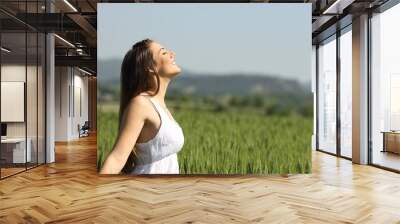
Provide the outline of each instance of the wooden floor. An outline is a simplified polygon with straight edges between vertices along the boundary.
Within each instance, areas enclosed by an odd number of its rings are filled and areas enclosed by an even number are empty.
[[[389,152],[383,152],[376,150],[374,153],[373,158],[373,162],[376,164],[387,167],[397,170],[400,170],[400,154],[397,154]]]
[[[35,163],[27,163],[25,168],[25,164],[19,164],[15,167],[12,167],[0,168],[1,170],[0,169],[1,174],[1,178],[3,178],[22,172],[26,171],[25,170],[34,168],[38,165]]]
[[[1,170],[1,176],[2,178],[5,177],[21,172],[25,171],[26,169],[25,167],[21,168],[23,167],[19,167],[15,168],[0,168]]]
[[[313,173],[309,175],[234,177],[141,177],[115,176],[98,176],[96,170],[96,138],[91,137],[67,144],[56,144],[56,163],[39,167],[0,181],[0,223],[34,223],[38,222],[61,223],[250,223],[400,223],[400,175],[369,166],[352,165],[350,161],[338,158],[319,152],[313,152]]]

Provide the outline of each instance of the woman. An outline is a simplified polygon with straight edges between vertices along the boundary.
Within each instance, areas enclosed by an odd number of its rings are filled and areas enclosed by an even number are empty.
[[[184,143],[184,137],[182,129],[179,125],[173,118],[166,106],[164,100],[169,82],[182,70],[175,64],[175,52],[168,51],[159,44],[149,39],[145,39],[133,45],[132,49],[127,52],[123,60],[121,68],[121,92],[119,118],[119,134],[111,153],[108,156],[99,174],[117,174],[122,171],[129,174],[179,174],[179,168],[177,154],[181,149]]]

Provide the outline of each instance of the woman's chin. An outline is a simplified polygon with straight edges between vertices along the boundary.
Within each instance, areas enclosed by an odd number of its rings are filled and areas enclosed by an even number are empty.
[[[174,76],[176,76],[180,74],[181,73],[181,69],[179,68],[178,67],[177,71],[176,71]]]

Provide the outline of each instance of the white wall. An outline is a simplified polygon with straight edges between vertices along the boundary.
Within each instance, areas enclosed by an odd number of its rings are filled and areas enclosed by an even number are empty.
[[[82,76],[85,74],[81,72],[77,69],[75,67],[73,71],[74,75],[74,79],[73,84],[74,88],[74,92],[72,92],[73,96],[71,96],[71,99],[75,99],[74,100],[73,104],[71,101],[71,106],[74,105],[74,107],[70,109],[72,111],[71,115],[72,117],[71,122],[71,126],[72,128],[70,134],[74,137],[72,138],[77,138],[79,137],[78,128],[78,124],[83,125],[85,121],[88,121],[88,77],[86,76]],[[78,110],[81,109],[81,112]],[[80,103],[78,102],[81,101]]]
[[[1,69],[1,81],[16,81],[25,82],[26,70],[25,64],[21,65],[15,64],[2,64]],[[25,122],[7,122],[7,136],[10,137],[25,137]],[[7,108],[1,108],[1,110],[7,110]],[[28,65],[28,70],[32,69]]]
[[[55,128],[55,141],[68,141],[68,131],[69,127],[68,122],[69,113],[68,112],[69,104],[68,102],[69,98],[68,94],[69,90],[68,90],[70,82],[70,77],[68,71],[70,70],[66,67],[56,67],[55,70]]]
[[[55,109],[56,128],[55,139],[57,141],[67,141],[79,138],[78,128],[78,124],[83,125],[88,119],[88,77],[77,69],[72,67],[56,67],[56,78]],[[79,108],[80,104],[81,106],[81,114]]]

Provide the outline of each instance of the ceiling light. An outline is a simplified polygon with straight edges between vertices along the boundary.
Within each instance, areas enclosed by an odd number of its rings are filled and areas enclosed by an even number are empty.
[[[10,53],[12,51],[4,47],[1,47],[1,51],[3,51],[7,53]]]
[[[78,12],[78,10],[69,2],[67,1],[69,0],[64,0],[64,1],[73,11]]]
[[[83,49],[79,48],[77,48],[76,51],[79,55],[83,55],[84,54]]]
[[[93,75],[87,71],[82,69],[78,67],[78,71],[79,70],[84,73],[90,76]]]
[[[75,48],[75,45],[74,45],[65,39],[60,36],[56,34],[54,34],[56,37],[68,45],[74,48]]]
[[[342,14],[344,9],[351,5],[356,0],[337,0],[327,8],[322,14],[326,15],[329,14]]]

